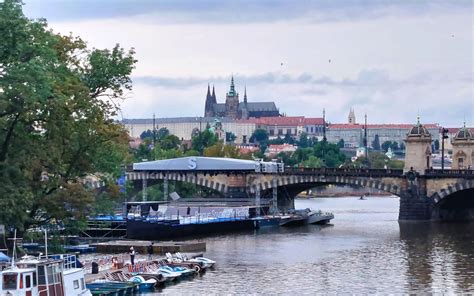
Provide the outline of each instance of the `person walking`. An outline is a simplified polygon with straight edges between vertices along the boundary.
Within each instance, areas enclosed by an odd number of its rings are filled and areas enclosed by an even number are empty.
[[[130,257],[131,265],[134,266],[134,260],[136,253],[133,247],[134,246],[130,247],[130,249],[129,253]]]
[[[151,242],[149,246],[147,248],[148,257],[148,261],[152,261],[153,251],[153,242]]]

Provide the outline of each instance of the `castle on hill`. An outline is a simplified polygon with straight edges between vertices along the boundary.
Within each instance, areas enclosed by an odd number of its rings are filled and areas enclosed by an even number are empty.
[[[274,102],[248,102],[246,88],[244,91],[244,97],[242,102],[239,101],[239,93],[235,90],[234,79],[232,75],[230,88],[226,95],[226,99],[225,103],[217,103],[214,86],[212,88],[212,95],[211,93],[209,84],[208,87],[205,105],[204,117],[223,117],[233,119],[244,119],[266,117],[276,117],[280,116],[279,111]]]

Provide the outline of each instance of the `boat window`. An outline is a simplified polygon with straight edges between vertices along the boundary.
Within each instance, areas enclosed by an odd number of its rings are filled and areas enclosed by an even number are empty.
[[[74,289],[78,289],[79,287],[79,280],[74,280],[73,283]]]
[[[47,273],[48,284],[52,284],[55,283],[54,277],[53,268],[52,266],[48,266],[46,267]]]
[[[25,278],[25,286],[26,288],[30,288],[31,286],[31,275],[26,275]]]
[[[33,286],[36,286],[37,284],[37,277],[36,272],[33,272]]]
[[[17,274],[15,273],[12,273],[8,274],[4,274],[3,277],[3,285],[2,289],[5,290],[13,290],[17,288]]]
[[[81,290],[85,290],[85,283],[84,278],[81,278]]]
[[[38,284],[40,285],[44,285],[46,284],[45,267],[44,265],[40,265],[39,267],[38,265]]]

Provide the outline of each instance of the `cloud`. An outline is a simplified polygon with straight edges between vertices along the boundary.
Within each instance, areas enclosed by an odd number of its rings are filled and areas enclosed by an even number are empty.
[[[158,1],[152,0],[84,0],[80,1],[46,0],[26,0],[25,10],[30,17],[46,17],[54,21],[88,20],[110,18],[129,18],[134,17],[146,22],[175,24],[180,23],[251,23],[274,22],[298,19],[304,19],[311,22],[356,21],[363,19],[373,19],[393,15],[403,14],[420,15],[427,14],[435,10],[459,10],[468,9],[472,6],[472,2],[468,0],[448,1],[421,0],[417,1],[394,1],[356,0],[336,1],[331,0],[303,1],[296,2],[290,0],[256,1],[250,0],[238,1],[204,0],[197,1],[191,0]]]

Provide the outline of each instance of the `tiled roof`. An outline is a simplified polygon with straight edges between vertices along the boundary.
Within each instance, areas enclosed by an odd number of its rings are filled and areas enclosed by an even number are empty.
[[[408,130],[412,128],[414,124],[367,124],[367,128],[370,129],[404,129]],[[328,129],[363,129],[365,125],[361,124],[330,124]],[[438,128],[438,124],[423,124],[423,126],[427,129],[436,129]]]
[[[304,124],[307,125],[323,125],[324,123],[324,122],[323,118],[304,118]]]
[[[276,125],[295,126],[302,126],[304,123],[304,119],[303,115],[298,117],[262,117],[254,119],[257,124],[266,125]]]

